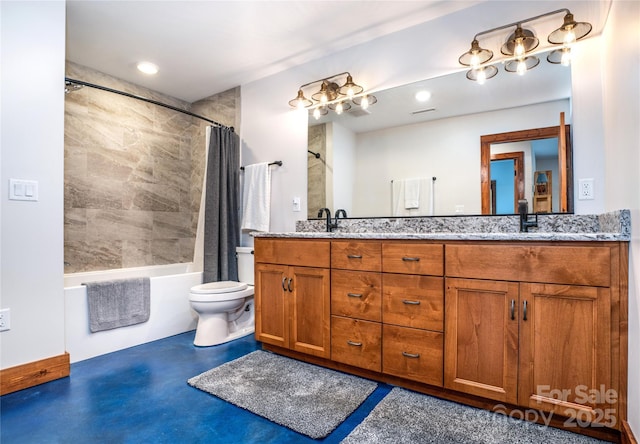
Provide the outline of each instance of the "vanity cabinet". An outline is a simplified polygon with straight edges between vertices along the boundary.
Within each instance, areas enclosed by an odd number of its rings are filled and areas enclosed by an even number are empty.
[[[255,296],[256,318],[255,336],[258,341],[315,356],[326,358],[330,358],[330,258],[329,254],[330,244],[326,241],[288,240],[256,238],[254,247],[255,257]]]
[[[558,414],[582,422],[594,422],[614,428],[618,427],[619,367],[614,355],[619,359],[619,326],[614,320],[619,311],[620,253],[619,244],[603,244],[594,245],[537,245],[459,244],[447,246],[446,258],[445,387],[454,390],[506,403]]]

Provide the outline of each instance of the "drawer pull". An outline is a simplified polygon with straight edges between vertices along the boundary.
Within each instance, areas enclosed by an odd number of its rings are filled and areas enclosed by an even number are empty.
[[[420,301],[405,300],[401,301],[406,305],[420,305]]]
[[[284,277],[282,281],[282,285],[283,291],[287,291],[286,285],[287,277]]]
[[[353,346],[358,346],[358,347],[362,346],[362,342],[356,342],[349,340],[347,340],[347,344]]]
[[[511,320],[515,320],[515,300],[512,299],[511,302],[510,310],[511,316]]]
[[[406,352],[403,351],[402,354],[404,357],[411,358],[419,358],[420,356],[420,354],[414,354]]]
[[[360,298],[364,295],[363,294],[353,293],[347,293],[348,298],[349,297],[356,298]]]
[[[289,293],[293,291],[291,286],[292,284],[292,279],[291,277],[288,281],[288,285],[287,285]]]
[[[526,321],[527,321],[527,300],[523,301],[523,320]]]
[[[420,258],[418,257],[403,257],[402,259],[403,261],[412,262],[419,262],[420,260]]]
[[[346,258],[353,259],[362,259],[362,255],[358,255],[350,254],[346,256],[348,257]]]

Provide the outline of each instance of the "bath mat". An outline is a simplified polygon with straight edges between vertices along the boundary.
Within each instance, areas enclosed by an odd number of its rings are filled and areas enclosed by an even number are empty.
[[[605,443],[603,441],[569,432],[511,418],[507,416],[467,406],[398,388],[394,388],[348,436],[343,440],[341,444],[386,443],[427,443],[450,444],[468,443],[481,444],[533,443],[558,444],[588,444]]]
[[[188,380],[188,384],[274,422],[315,439],[322,438],[330,433],[364,402],[377,386],[375,382],[259,350],[210,370]]]

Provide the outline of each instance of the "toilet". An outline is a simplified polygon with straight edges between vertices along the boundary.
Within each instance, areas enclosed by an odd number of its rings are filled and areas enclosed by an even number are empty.
[[[253,333],[255,329],[254,302],[254,259],[252,247],[236,247],[236,253],[239,282],[233,281],[224,281],[207,283],[195,286],[190,289],[189,300],[192,308],[198,315],[198,320],[194,342],[195,346],[211,346],[221,344]]]

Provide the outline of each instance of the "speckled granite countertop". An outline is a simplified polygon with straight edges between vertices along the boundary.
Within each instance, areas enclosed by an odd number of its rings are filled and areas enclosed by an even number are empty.
[[[395,239],[440,240],[483,240],[506,241],[630,241],[631,235],[630,211],[625,209],[599,215],[548,214],[538,216],[538,228],[530,228],[529,233],[520,233],[519,228],[519,217],[511,215],[507,216],[437,216],[429,217],[340,219],[336,230],[330,233],[325,231],[326,224],[324,220],[297,221],[295,232],[253,232],[254,237],[308,238],[325,239]]]

